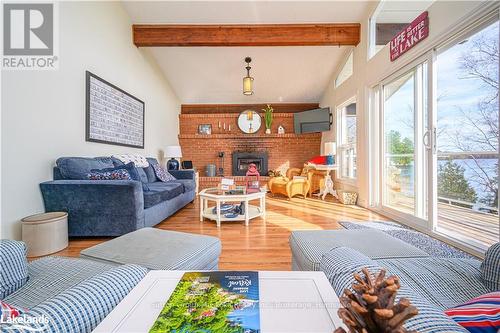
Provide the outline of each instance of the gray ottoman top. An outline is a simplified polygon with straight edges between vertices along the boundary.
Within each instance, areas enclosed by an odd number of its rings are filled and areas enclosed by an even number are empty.
[[[290,245],[294,258],[301,269],[306,270],[318,270],[321,259],[324,254],[334,248],[339,247],[348,247],[357,250],[372,259],[407,258],[412,257],[429,257],[427,253],[411,245],[378,230],[368,229],[361,229],[357,230],[341,230],[297,231],[292,232],[290,239]]]
[[[202,269],[207,269],[217,262],[221,251],[221,244],[219,239],[215,237],[163,230],[154,228],[143,228],[81,251],[80,256],[86,258],[122,264],[132,263],[141,265],[150,269],[177,270]]]

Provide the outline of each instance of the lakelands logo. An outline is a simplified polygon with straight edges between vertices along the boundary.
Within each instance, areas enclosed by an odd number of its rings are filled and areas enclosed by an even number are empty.
[[[57,42],[55,12],[55,3],[3,3],[3,48],[2,69],[36,70],[57,69],[58,60],[57,53]]]

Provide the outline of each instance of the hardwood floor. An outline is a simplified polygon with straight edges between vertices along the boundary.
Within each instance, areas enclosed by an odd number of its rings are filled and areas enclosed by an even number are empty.
[[[384,217],[360,207],[343,205],[331,198],[324,202],[316,198],[309,199],[295,198],[288,200],[282,197],[267,197],[267,216],[265,221],[260,218],[252,219],[249,226],[245,227],[244,222],[223,222],[221,227],[217,228],[214,221],[205,220],[203,223],[199,222],[198,200],[193,204],[188,205],[171,217],[156,226],[161,229],[178,231],[215,236],[220,238],[222,242],[222,251],[219,268],[223,270],[291,270],[291,252],[287,241],[292,230],[310,230],[337,229],[342,228],[337,222],[343,220],[351,221],[388,220]],[[78,256],[81,250],[107,240],[108,238],[87,238],[83,239],[71,239],[68,248],[57,253],[57,255],[68,256]]]

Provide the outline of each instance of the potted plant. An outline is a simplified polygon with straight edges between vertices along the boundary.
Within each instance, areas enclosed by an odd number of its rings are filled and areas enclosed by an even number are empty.
[[[266,130],[265,133],[267,134],[271,134],[271,127],[273,120],[273,109],[269,104],[261,111],[264,111],[264,118]]]

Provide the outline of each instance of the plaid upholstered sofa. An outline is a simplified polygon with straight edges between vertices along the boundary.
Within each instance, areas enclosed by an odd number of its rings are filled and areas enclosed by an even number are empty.
[[[27,332],[27,327],[38,332],[84,333],[92,331],[147,273],[147,269],[138,265],[115,265],[97,262],[92,260],[57,257],[47,257],[28,263],[26,257],[26,247],[23,242],[8,240],[0,240],[0,298],[2,302],[2,313],[0,313],[0,332]],[[9,311],[10,307],[21,309],[24,323],[8,321]]]
[[[500,290],[500,243],[493,245],[487,252],[484,261],[471,258],[447,257],[437,257],[380,231],[374,230],[331,230],[326,231],[300,231],[292,233],[290,240],[293,256],[293,270],[320,270],[324,272],[338,295],[339,295],[354,282],[353,273],[361,273],[362,268],[366,267],[373,273],[385,268],[389,274],[397,275],[401,281],[401,288],[397,297],[407,297],[419,310],[419,315],[409,320],[406,325],[407,329],[416,330],[421,333],[428,332],[438,333],[468,332],[445,314],[444,310],[451,308],[484,294]]]

